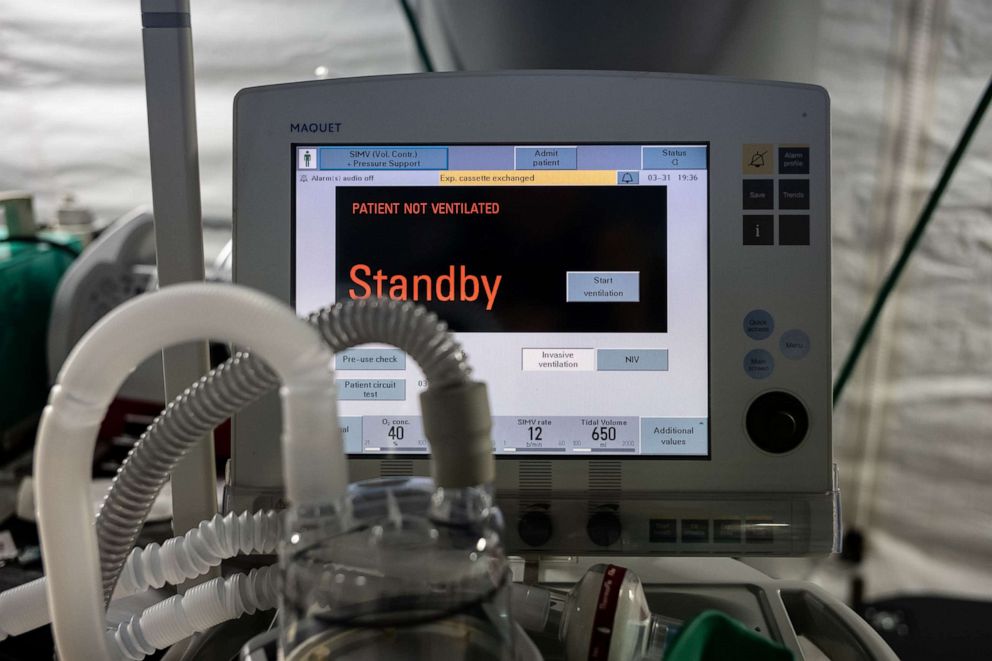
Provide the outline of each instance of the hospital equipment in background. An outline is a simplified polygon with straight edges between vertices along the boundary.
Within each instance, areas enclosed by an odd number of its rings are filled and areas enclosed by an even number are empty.
[[[609,561],[639,573],[650,610],[683,622],[714,606],[799,656],[814,646],[838,659],[893,659],[875,632],[835,599],[809,585],[773,581],[725,556],[826,554],[837,548],[838,497],[830,450],[829,181],[829,100],[819,87],[708,78],[599,72],[529,72],[369,78],[243,89],[235,101],[235,283],[250,286],[176,285],[123,304],[87,332],[64,364],[39,431],[35,478],[48,581],[0,596],[0,620],[37,621],[45,589],[60,654],[67,659],[143,655],[202,631],[223,639],[223,621],[281,603],[278,646],[288,659],[333,652],[366,654],[447,650],[448,656],[508,658],[513,649],[557,659],[556,640],[544,640],[540,652],[513,626],[509,553],[521,555],[525,582],[572,589],[590,566]],[[178,258],[174,278],[194,277],[200,236],[188,5],[181,0],[143,1],[158,254]],[[181,392],[134,449],[93,527],[85,487],[98,422],[127,372],[152,350],[207,336],[248,348]],[[257,514],[215,519],[208,510],[187,538],[131,555],[134,536],[162,484],[212,427],[280,384],[281,404],[270,396],[237,416],[224,508]],[[453,336],[433,315],[409,303],[370,300],[327,306],[363,285],[348,260],[367,258],[401,273],[412,249],[431,268],[450,263],[502,269],[501,307],[441,306],[459,332]],[[271,552],[271,535],[283,538],[279,596],[272,567],[210,580],[141,613],[109,632],[102,616],[119,580],[127,591],[207,574],[231,554]],[[425,222],[417,213],[437,202],[461,219],[479,203],[504,212],[496,229],[469,230],[432,210],[430,242],[417,241]],[[492,416],[485,386],[471,379],[463,344],[493,392]],[[389,201],[405,211],[361,219],[362,210]],[[288,504],[284,528],[273,533],[266,510]],[[368,223],[387,224],[394,245],[370,239]],[[263,658],[264,636],[245,645],[244,658]],[[337,416],[331,352],[337,368],[342,417]],[[478,258],[478,247],[505,259],[494,266]],[[576,304],[592,314],[555,314]],[[186,482],[203,472],[194,460]],[[309,316],[309,328],[286,308]]]
[[[39,369],[45,362],[44,338],[49,328],[49,313],[59,280],[82,248],[81,242],[74,236],[63,231],[39,230],[35,220],[31,194],[22,192],[0,194],[0,404],[0,450],[5,454],[24,446],[42,408],[49,383],[44,369]]]

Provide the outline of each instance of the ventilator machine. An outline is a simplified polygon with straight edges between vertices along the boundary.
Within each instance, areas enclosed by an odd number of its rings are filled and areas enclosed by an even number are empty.
[[[839,550],[839,492],[831,453],[830,112],[827,92],[811,85],[627,72],[571,71],[475,72],[323,80],[242,89],[234,100],[233,285],[188,282],[203,279],[188,7],[184,1],[144,1],[143,16],[160,289],[117,306],[78,340],[50,392],[35,451],[36,495],[47,578],[0,595],[0,628],[10,636],[51,621],[61,659],[138,659],[190,639],[187,658],[219,658],[192,650],[220,637],[242,659],[803,659],[894,659],[877,634],[834,596],[810,584],[772,579],[739,560],[757,557],[823,556]],[[130,453],[94,521],[86,493],[97,427],[123,378],[148,355],[180,344],[165,354],[169,404]],[[133,543],[155,498],[178,465],[189,494],[210,491],[191,470],[210,430],[233,415],[232,449],[220,512],[176,509],[178,538],[138,550]],[[104,613],[110,600],[192,580],[182,591],[110,627]],[[202,340],[231,342],[232,358],[208,371]]]

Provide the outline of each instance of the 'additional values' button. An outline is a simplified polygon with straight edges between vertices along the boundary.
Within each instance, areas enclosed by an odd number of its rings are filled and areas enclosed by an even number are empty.
[[[765,310],[757,309],[748,313],[745,317],[743,323],[743,328],[746,335],[754,340],[763,340],[769,337],[772,333],[774,329],[774,320],[771,314]]]
[[[641,455],[681,455],[704,456],[708,453],[708,429],[707,420],[703,418],[641,418]]]
[[[779,179],[779,209],[784,210],[805,210],[810,209],[809,188],[809,179]]]
[[[597,354],[597,371],[668,371],[668,349],[598,349]]]
[[[566,302],[639,302],[639,271],[609,272],[568,271],[566,275]]]
[[[743,364],[744,370],[748,376],[754,379],[764,379],[768,377],[772,374],[774,367],[774,361],[772,355],[767,351],[761,349],[757,349],[749,352],[745,357]]]
[[[781,352],[788,358],[794,360],[803,358],[810,352],[810,341],[808,335],[803,331],[799,329],[793,329],[787,331],[781,336],[779,344]]]
[[[778,151],[779,159],[779,174],[809,174],[809,147],[779,147]]]
[[[743,218],[743,245],[772,245],[774,242],[774,217],[771,215],[745,215]]]
[[[774,180],[770,179],[746,179],[742,181],[743,204],[743,208],[748,210],[759,209],[770,209],[774,208]]]

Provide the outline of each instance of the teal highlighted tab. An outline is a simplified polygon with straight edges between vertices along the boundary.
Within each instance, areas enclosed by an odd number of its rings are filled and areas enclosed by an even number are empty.
[[[708,421],[704,418],[641,418],[641,449],[643,454],[666,455],[703,456],[708,455]]]
[[[410,147],[368,146],[366,147],[320,147],[318,151],[319,170],[444,170],[448,168],[448,147]]]
[[[349,349],[335,354],[335,370],[404,370],[406,366],[406,353],[399,349],[381,349],[372,348],[368,349]]]
[[[668,371],[668,349],[598,349],[597,354],[597,371]]]
[[[336,383],[338,392],[338,399],[342,401],[402,401],[406,399],[406,381],[402,379],[337,379]]]
[[[702,170],[707,168],[707,148],[703,146],[672,145],[674,146],[658,146],[642,147],[642,170]]]

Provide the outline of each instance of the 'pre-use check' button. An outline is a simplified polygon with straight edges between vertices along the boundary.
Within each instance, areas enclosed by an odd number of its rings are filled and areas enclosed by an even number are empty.
[[[633,271],[568,271],[566,275],[566,302],[639,302],[639,271]]]

